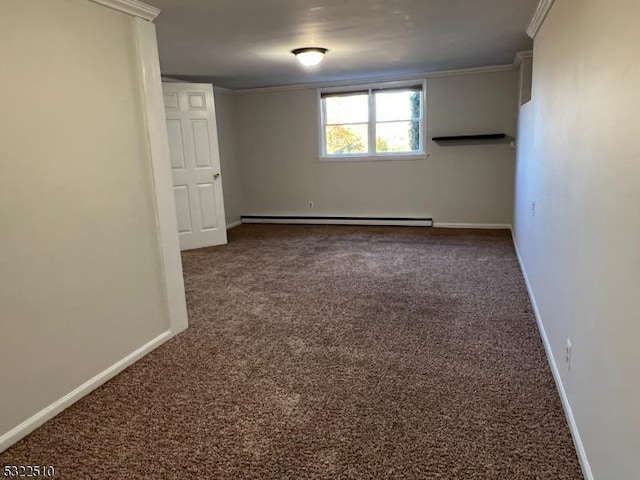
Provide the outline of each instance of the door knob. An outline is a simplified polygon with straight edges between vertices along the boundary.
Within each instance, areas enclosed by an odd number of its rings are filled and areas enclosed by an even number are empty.
[[[214,180],[219,178],[220,177],[220,173],[215,173],[214,172],[213,177]]]

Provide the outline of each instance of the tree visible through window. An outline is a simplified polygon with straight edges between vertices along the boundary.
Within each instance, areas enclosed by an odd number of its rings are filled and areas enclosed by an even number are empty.
[[[422,153],[423,85],[411,85],[400,87],[381,87],[341,92],[325,92],[321,94],[322,120],[323,156],[332,157],[353,157],[417,154]]]

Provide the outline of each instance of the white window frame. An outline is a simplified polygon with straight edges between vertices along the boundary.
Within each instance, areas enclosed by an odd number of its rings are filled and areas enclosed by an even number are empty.
[[[421,80],[415,80],[362,84],[323,88],[317,90],[319,144],[319,162],[384,161],[413,160],[427,159],[428,155],[426,149],[426,114],[427,110],[426,99],[426,79]],[[376,125],[375,97],[372,93],[373,90],[398,89],[404,87],[414,87],[421,84],[421,122],[419,152],[385,152],[375,153]],[[369,93],[368,143],[369,152],[362,154],[347,154],[331,155],[326,153],[326,111],[322,96],[328,93],[344,93],[368,91]]]

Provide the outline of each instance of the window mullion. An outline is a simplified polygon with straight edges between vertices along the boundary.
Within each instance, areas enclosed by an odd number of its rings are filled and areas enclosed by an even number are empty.
[[[376,138],[376,114],[375,97],[372,90],[369,88],[369,153],[373,155],[377,154],[375,136]]]

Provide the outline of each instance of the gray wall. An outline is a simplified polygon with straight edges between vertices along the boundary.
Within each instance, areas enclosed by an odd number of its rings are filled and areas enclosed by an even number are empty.
[[[258,215],[309,215],[433,217],[436,222],[492,224],[510,224],[512,216],[514,163],[515,153],[507,144],[495,145],[443,147],[428,142],[428,150],[431,156],[426,160],[353,162],[318,162],[318,122],[316,89],[309,88],[241,93],[235,96],[236,153],[241,168],[242,198],[242,213]],[[427,82],[427,121],[428,137],[439,135],[504,132],[515,136],[518,99],[518,73],[514,71],[429,78]],[[309,211],[309,201],[314,201],[314,209]]]
[[[133,18],[85,0],[3,0],[0,4],[0,30],[7,41],[0,42],[2,109],[0,120],[0,336],[0,436],[169,329],[168,305],[160,255],[151,163],[146,130]]]
[[[227,225],[235,223],[240,221],[242,192],[240,172],[236,149],[236,143],[237,139],[235,125],[235,99],[233,93],[222,89],[214,88],[216,108],[216,116],[223,188],[225,209],[225,214]]]
[[[534,42],[533,86],[532,101],[522,107],[520,117],[514,232],[525,269],[595,480],[632,480],[640,478],[640,216],[637,211],[640,204],[640,63],[638,59],[640,3],[635,0],[557,0]],[[564,359],[567,337],[572,341],[573,351],[570,371]],[[534,217],[531,204],[537,202]]]

